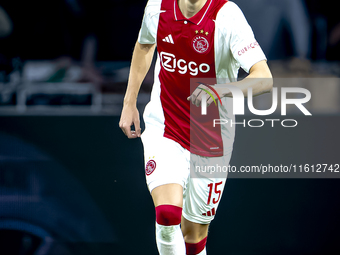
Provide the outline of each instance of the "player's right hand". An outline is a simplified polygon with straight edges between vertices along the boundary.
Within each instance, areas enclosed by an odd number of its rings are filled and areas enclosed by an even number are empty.
[[[123,108],[119,124],[119,126],[127,137],[130,139],[140,137],[141,135],[140,121],[139,116],[139,112],[136,106],[131,106],[127,105],[123,107]],[[133,125],[135,130],[130,129]]]

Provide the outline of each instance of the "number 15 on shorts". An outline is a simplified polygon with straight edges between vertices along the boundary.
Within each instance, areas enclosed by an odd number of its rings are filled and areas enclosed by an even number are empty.
[[[219,201],[221,197],[222,190],[220,189],[223,187],[218,187],[224,182],[220,181],[222,182],[212,183],[208,184],[209,192],[207,204],[208,205],[212,202],[213,204],[217,204]],[[214,195],[211,194],[215,193],[214,194]]]

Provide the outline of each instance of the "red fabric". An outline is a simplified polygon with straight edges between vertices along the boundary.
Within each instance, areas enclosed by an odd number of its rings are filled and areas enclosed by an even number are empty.
[[[208,0],[205,5],[196,15],[187,20],[182,14],[177,4],[177,0],[163,0],[161,4],[161,8],[164,12],[160,12],[157,34],[157,48],[161,66],[159,75],[160,87],[160,98],[164,116],[164,137],[171,139],[178,143],[183,147],[193,153],[201,156],[210,157],[216,157],[223,156],[223,143],[221,131],[221,126],[212,126],[212,121],[220,118],[218,106],[213,104],[209,107],[207,115],[201,115],[201,107],[193,106],[187,99],[197,87],[199,82],[203,79],[209,78],[209,84],[216,84],[215,55],[214,49],[215,21],[218,11],[226,2],[226,0]],[[173,39],[173,43],[163,41],[169,34]]]
[[[198,254],[205,248],[207,240],[207,237],[206,237],[199,242],[197,243],[185,243],[186,247],[186,254],[189,255],[194,255]]]
[[[168,226],[177,225],[181,223],[182,208],[172,205],[160,205],[155,208],[156,214],[156,222],[161,225],[166,226]]]

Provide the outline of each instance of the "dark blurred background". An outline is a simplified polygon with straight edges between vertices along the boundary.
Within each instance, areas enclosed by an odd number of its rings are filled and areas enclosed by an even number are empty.
[[[143,148],[140,140],[128,140],[119,129],[118,124],[128,77],[131,56],[140,26],[146,1],[99,0],[95,1],[68,0],[34,1],[1,0],[0,5],[0,254],[42,255],[63,254],[157,254],[154,236],[154,209],[145,183],[143,161]],[[305,117],[293,107],[289,108],[287,118],[298,119],[298,127],[290,129],[266,126],[262,128],[238,128],[231,165],[296,164],[339,164],[340,90],[340,21],[335,1],[297,0],[234,0],[243,11],[268,59],[268,63],[275,78],[283,78],[275,83],[276,87],[288,86],[303,87],[311,90],[312,100],[305,106],[313,113],[313,117]],[[339,174],[334,174],[334,178],[264,179],[229,179],[215,220],[212,224],[207,248],[209,254],[247,255],[252,254],[339,254],[340,205],[338,197],[340,187]],[[152,67],[143,84],[137,105],[141,114],[148,100],[153,80]],[[267,109],[271,99],[268,95],[254,99],[254,107]],[[270,118],[283,119],[278,109]],[[240,77],[247,75],[240,69]],[[249,114],[244,118],[253,118]]]
[[[96,61],[110,61],[115,60],[129,61],[131,57],[131,52],[139,30],[144,8],[147,1],[134,0],[130,1],[121,1],[117,0],[107,1],[103,0],[93,1],[70,0],[38,1],[10,1],[2,0],[1,4],[2,8],[7,14],[7,18],[11,20],[11,33],[7,33],[7,38],[1,40],[2,46],[2,53],[10,57],[19,56],[24,60],[43,59],[53,59],[63,56],[69,56],[77,60],[81,59],[84,41],[89,36],[95,37],[96,45]],[[285,0],[281,1],[259,0],[250,1],[238,0],[234,2],[240,6],[253,29],[258,40],[265,51],[269,59],[282,59],[293,56],[317,60],[338,60],[340,56],[339,44],[340,32],[340,23],[337,10],[331,7],[334,2],[327,0],[322,2],[314,0]],[[280,48],[275,44],[280,43]],[[281,44],[286,46],[281,48]]]

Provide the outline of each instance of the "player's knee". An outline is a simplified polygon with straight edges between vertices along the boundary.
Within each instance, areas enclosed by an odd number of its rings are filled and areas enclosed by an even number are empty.
[[[182,208],[177,206],[171,205],[160,205],[155,208],[156,214],[156,221],[159,225],[168,226],[179,225],[181,222]]]

